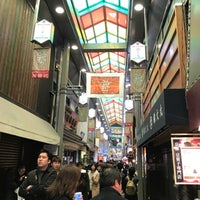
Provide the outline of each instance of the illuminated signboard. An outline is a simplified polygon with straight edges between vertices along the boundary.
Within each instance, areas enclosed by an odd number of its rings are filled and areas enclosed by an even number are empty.
[[[172,151],[173,161],[174,174],[175,184],[185,184],[185,185],[189,184],[193,185],[200,184],[200,137],[179,137],[175,138],[171,138]]]

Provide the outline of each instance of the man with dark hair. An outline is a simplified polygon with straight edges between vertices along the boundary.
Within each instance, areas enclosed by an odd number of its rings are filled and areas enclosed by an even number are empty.
[[[60,170],[61,166],[61,158],[59,156],[55,155],[53,155],[52,158],[51,165],[57,173],[58,174]]]
[[[120,200],[127,200],[121,196],[122,188],[122,177],[120,171],[115,168],[110,167],[108,168],[107,168],[101,173],[100,178],[100,187],[101,189],[100,194],[91,199],[92,200],[107,200],[111,199]]]
[[[45,200],[46,198],[46,189],[55,179],[57,175],[55,170],[50,166],[51,160],[51,155],[48,151],[43,149],[40,152],[37,159],[37,168],[29,172],[26,179],[24,180],[19,189],[19,195],[27,200]]]

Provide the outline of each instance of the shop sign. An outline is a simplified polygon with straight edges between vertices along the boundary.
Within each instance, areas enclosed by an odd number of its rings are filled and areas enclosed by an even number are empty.
[[[171,126],[171,127],[180,125],[184,126],[188,126],[188,113],[186,107],[185,94],[185,90],[183,89],[165,89],[156,102],[149,114],[144,121],[136,137],[137,141],[137,144],[140,145],[143,143],[159,131],[166,126]]]
[[[139,42],[138,42],[134,43],[134,44],[130,46],[130,59],[135,62],[138,63],[139,63],[145,60],[146,58],[146,54],[145,45]]]
[[[199,160],[200,154],[200,137],[178,137],[174,138],[171,138],[171,142],[173,161],[173,166],[175,178],[175,184],[182,184],[187,185],[185,184],[195,185],[200,184],[200,158]]]
[[[35,24],[35,27],[33,37],[33,41],[35,41],[41,44],[48,41],[52,41],[50,42],[53,43],[54,33],[54,27],[53,23],[51,23],[48,21],[44,19]]]
[[[123,97],[124,92],[124,88],[122,87],[121,87],[124,83],[124,73],[87,73],[87,97],[94,98],[107,98],[111,97],[115,98],[119,97]]]

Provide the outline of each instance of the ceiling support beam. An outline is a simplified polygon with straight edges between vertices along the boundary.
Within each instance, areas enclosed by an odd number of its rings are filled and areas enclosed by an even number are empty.
[[[127,50],[127,43],[101,43],[103,44],[100,43],[96,44],[83,44],[82,47],[84,52],[109,52],[107,51],[116,52],[123,51],[123,52]]]

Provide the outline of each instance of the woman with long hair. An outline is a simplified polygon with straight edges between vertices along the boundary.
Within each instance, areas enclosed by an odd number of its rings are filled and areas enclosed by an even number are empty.
[[[100,178],[100,173],[98,172],[96,163],[92,163],[90,166],[90,171],[89,169],[88,174],[90,182],[90,196],[91,198],[99,194],[100,188],[99,180]]]
[[[81,174],[81,172],[79,168],[74,165],[66,165],[62,167],[54,182],[47,188],[48,198],[50,200],[72,200],[75,193],[77,189],[78,183],[79,185],[79,181]]]

